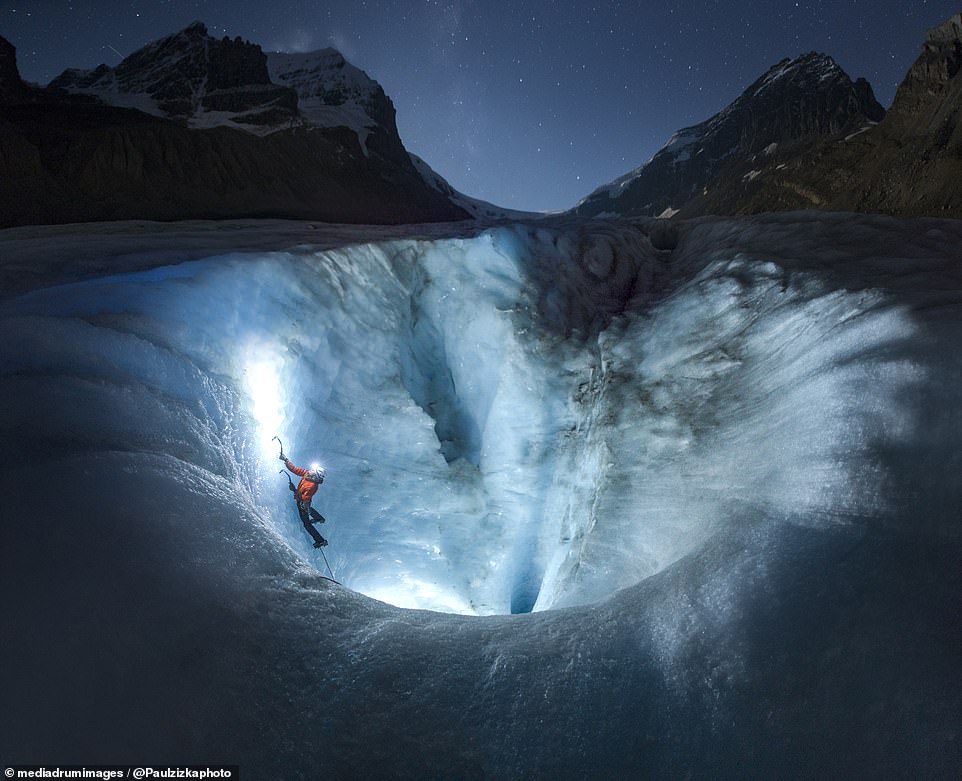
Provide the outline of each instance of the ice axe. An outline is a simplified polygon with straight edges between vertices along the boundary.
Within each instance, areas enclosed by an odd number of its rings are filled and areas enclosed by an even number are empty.
[[[294,492],[296,489],[290,475],[286,469],[282,469],[277,473],[283,474],[287,477],[289,484],[289,490]],[[278,436],[274,436],[271,440],[275,440],[279,443],[280,449],[279,457],[285,460],[284,457],[283,444],[281,440]]]
[[[276,440],[279,444],[280,449],[279,458],[286,462],[283,449],[283,444],[280,438],[276,435],[272,437],[272,441]],[[283,474],[288,478],[290,491],[294,491],[296,490],[290,476],[285,469],[281,469],[278,473]]]

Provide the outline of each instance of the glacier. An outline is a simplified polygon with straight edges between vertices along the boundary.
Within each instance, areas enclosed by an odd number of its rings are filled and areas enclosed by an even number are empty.
[[[5,295],[0,303],[0,429],[3,439],[3,708],[0,753],[9,762],[232,762],[248,777],[522,778],[948,776],[960,765],[961,507],[962,225],[953,221],[797,213],[681,222],[546,220],[476,227],[342,228],[277,222],[16,229],[0,233]],[[329,476],[315,499],[330,545],[323,559],[300,526],[279,467],[275,434],[296,463],[322,462]]]

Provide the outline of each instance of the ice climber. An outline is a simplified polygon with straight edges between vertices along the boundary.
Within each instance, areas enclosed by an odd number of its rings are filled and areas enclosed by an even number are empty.
[[[326,519],[311,506],[311,501],[319,486],[324,481],[325,473],[323,468],[315,465],[308,469],[302,468],[295,465],[282,452],[279,456],[289,471],[301,478],[296,487],[291,482],[290,489],[295,492],[295,499],[299,515],[304,527],[313,540],[315,548],[320,548],[328,544],[327,540],[314,528],[314,523],[323,523]]]

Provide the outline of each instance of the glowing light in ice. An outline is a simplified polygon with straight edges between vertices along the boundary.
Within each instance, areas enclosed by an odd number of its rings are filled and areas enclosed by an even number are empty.
[[[436,584],[403,575],[399,580],[389,585],[373,586],[369,587],[359,584],[352,584],[361,592],[375,599],[398,607],[412,609],[423,609],[465,615],[476,615],[478,611],[463,599],[441,588]]]
[[[281,391],[280,372],[276,361],[266,358],[249,359],[244,370],[245,389],[251,403],[251,411],[258,427],[258,438],[261,442],[265,452],[274,452],[276,445],[271,439],[279,432],[284,419],[284,402]]]

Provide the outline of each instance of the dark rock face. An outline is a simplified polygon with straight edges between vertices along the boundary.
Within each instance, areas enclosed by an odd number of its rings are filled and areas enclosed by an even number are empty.
[[[21,78],[16,62],[16,48],[1,36],[0,38],[0,103],[8,103],[17,102],[23,99],[27,90]]]
[[[959,119],[959,74],[962,69],[962,14],[929,31],[921,53],[900,85],[893,102],[889,126],[906,134],[915,135],[934,133],[943,146],[948,145],[955,128]]]
[[[875,99],[870,86],[863,78],[853,82],[831,58],[823,54],[811,53],[792,60],[782,60],[755,82],[732,104],[706,122],[682,130],[643,167],[591,195],[577,207],[578,214],[589,215],[610,212],[621,214],[656,215],[669,208],[679,209],[702,192],[724,168],[736,161],[744,161],[756,156],[769,156],[778,148],[795,145],[815,137],[833,135],[854,130],[869,122],[881,120],[885,112]]]
[[[864,120],[880,121],[886,113],[876,100],[868,82],[861,78],[853,82],[830,57],[813,52],[793,60],[783,60],[757,81],[729,108],[734,120],[725,123],[737,130],[737,148],[751,155],[761,152],[771,143],[784,144],[812,136],[837,134],[861,125]]]
[[[275,133],[264,138],[227,128],[197,131],[131,110],[80,104],[57,106],[38,104],[11,108],[0,128],[0,226],[131,219],[165,220],[276,217],[356,223],[405,223],[462,219],[467,215],[423,183],[416,173],[386,166],[379,158],[363,155],[352,132],[344,130],[318,131],[303,129]]]
[[[929,31],[921,54],[910,70],[901,86],[893,107],[898,106],[901,100],[907,99],[904,93],[926,88],[937,90],[943,87],[958,74],[962,63],[962,14],[951,18],[941,25]]]

